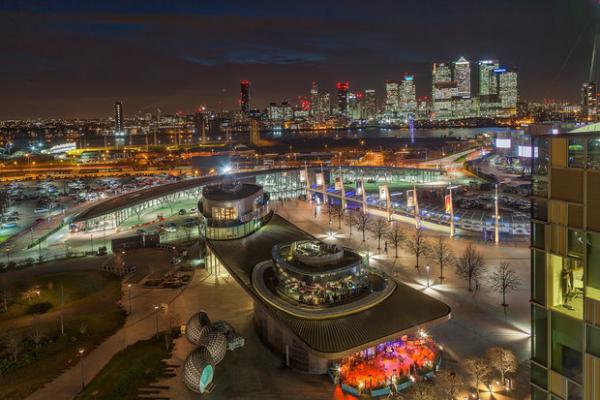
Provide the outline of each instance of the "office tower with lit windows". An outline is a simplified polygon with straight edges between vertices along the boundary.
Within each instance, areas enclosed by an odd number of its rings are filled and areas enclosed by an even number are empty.
[[[598,104],[596,86],[595,82],[587,82],[582,85],[581,92],[581,115],[584,120],[590,122],[594,122],[598,120]]]
[[[502,116],[509,116],[516,115],[518,98],[518,74],[516,68],[498,68],[494,70],[494,74],[497,80],[498,93],[499,113]]]
[[[499,60],[483,60],[479,62],[479,97],[494,95],[498,94],[497,81],[494,75],[494,70],[499,68]]]
[[[465,59],[464,57],[460,57],[457,61],[454,62],[454,80],[457,86],[457,96],[464,98],[468,98],[471,97],[471,71],[470,62]]]
[[[311,85],[310,96],[310,115],[312,118],[316,118],[319,113],[319,91],[317,82],[313,81]]]
[[[319,108],[322,118],[322,119],[329,118],[331,115],[331,96],[329,92],[330,91],[324,91],[319,94]]]
[[[457,87],[456,83],[452,78],[452,72],[449,63],[434,63],[432,69],[432,118],[436,120],[446,120],[452,118],[452,98],[457,96]]]
[[[364,119],[370,120],[375,118],[377,114],[377,110],[376,93],[374,89],[366,89],[364,92],[364,96],[363,115]]]
[[[546,124],[530,126],[531,146],[521,146],[518,152],[532,159],[531,272],[531,382],[532,400],[550,400],[567,399],[600,400],[600,206],[600,124],[587,125],[573,130],[564,126]]]
[[[399,85],[398,81],[394,80],[387,80],[386,83],[385,109],[386,114],[391,116],[395,116],[399,111],[399,100],[400,102],[399,93]]]
[[[241,90],[240,91],[240,104],[242,113],[247,114],[249,113],[250,109],[250,103],[249,90],[250,82],[247,80],[242,80],[240,83]]]
[[[337,112],[339,116],[347,117],[348,109],[348,104],[349,82],[347,81],[343,82],[337,82],[336,89],[337,87]]]
[[[125,135],[123,119],[124,121],[123,114],[123,107],[122,102],[118,101],[114,103],[114,134],[117,135]]]
[[[416,99],[416,91],[414,79],[414,75],[405,74],[401,83],[399,91],[399,105],[400,111],[405,118],[416,113],[417,104]]]

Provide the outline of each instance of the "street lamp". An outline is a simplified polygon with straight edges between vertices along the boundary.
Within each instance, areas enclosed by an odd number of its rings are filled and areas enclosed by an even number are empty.
[[[82,391],[85,387],[84,372],[83,359],[83,355],[85,351],[85,349],[81,348],[79,348],[78,353],[80,357],[80,365],[81,381],[81,385]]]
[[[156,337],[158,340],[159,335],[158,320],[158,311],[159,307],[158,305],[154,305],[155,315],[155,319],[156,333]]]
[[[430,265],[426,265],[427,279],[427,288],[431,287],[430,286]]]
[[[129,314],[133,313],[132,312],[132,300],[131,289],[132,285],[130,284],[127,285],[128,289],[129,307]]]

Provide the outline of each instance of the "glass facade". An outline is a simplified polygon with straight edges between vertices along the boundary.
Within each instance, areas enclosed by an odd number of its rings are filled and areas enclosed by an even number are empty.
[[[568,148],[568,166],[571,168],[585,168],[585,139],[578,137],[574,137],[569,139]]]
[[[547,366],[548,364],[548,319],[546,309],[533,305],[532,308],[532,359],[538,363]]]
[[[548,383],[548,373],[547,369],[536,364],[532,362],[531,367],[531,381],[542,388],[547,389]]]
[[[588,233],[587,236],[587,280],[586,295],[591,298],[600,301],[600,234]]]
[[[532,258],[531,262],[532,270],[532,286],[531,297],[534,302],[544,305],[546,304],[546,287],[547,289],[546,280],[546,255],[544,251],[532,250]]]
[[[600,328],[593,327],[591,326],[587,326],[587,336],[586,334],[587,342],[586,351],[591,354],[597,357],[600,357]]]
[[[551,368],[555,371],[577,382],[582,383],[583,367],[583,323],[574,319],[552,311],[551,318]]]
[[[600,170],[600,138],[598,137],[588,139],[587,158],[587,168],[595,170]]]

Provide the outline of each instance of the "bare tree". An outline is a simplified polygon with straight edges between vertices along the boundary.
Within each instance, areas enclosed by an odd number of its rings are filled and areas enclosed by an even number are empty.
[[[21,350],[21,346],[22,338],[20,333],[14,330],[8,332],[7,336],[5,338],[5,345],[8,352],[12,356],[13,361],[17,361]]]
[[[483,276],[486,270],[485,264],[483,256],[479,253],[471,243],[469,243],[460,258],[456,262],[456,271],[458,276],[468,280],[468,290],[472,292],[472,284],[473,278],[477,280]]]
[[[341,231],[342,225],[342,220],[344,216],[344,207],[343,209],[341,205],[331,205],[330,208],[332,213],[332,217],[337,218],[338,222],[338,229],[340,229]]]
[[[420,257],[426,253],[428,248],[426,239],[422,228],[415,228],[413,232],[408,236],[405,242],[406,249],[414,255],[416,259],[416,266],[417,270],[420,267],[419,262]]]
[[[433,243],[429,248],[430,253],[432,258],[436,260],[439,266],[440,270],[440,274],[439,278],[442,282],[445,279],[443,274],[443,270],[446,265],[454,262],[455,258],[454,254],[452,250],[449,246],[447,242],[443,237],[439,236]]]
[[[504,385],[505,382],[505,378],[508,373],[512,373],[516,372],[518,364],[516,356],[512,351],[503,348],[497,347],[492,347],[487,351],[486,355],[488,360],[492,367],[498,371],[501,376],[501,380]]]
[[[413,386],[410,392],[410,399],[415,400],[435,400],[435,394],[433,385],[430,383],[422,380],[418,380]]]
[[[491,368],[487,360],[477,357],[473,357],[465,360],[463,364],[466,372],[471,376],[475,383],[477,398],[479,399],[480,390],[479,386],[484,380],[491,372]]]
[[[32,319],[31,330],[29,333],[29,338],[33,341],[37,348],[40,344],[45,337],[45,334],[41,328],[38,315],[35,315]]]
[[[489,281],[492,289],[502,295],[502,306],[507,307],[506,298],[507,293],[518,289],[521,285],[521,281],[516,273],[507,262],[502,262],[490,276]]]
[[[358,230],[362,231],[362,241],[365,242],[366,240],[365,232],[371,220],[371,218],[370,214],[366,213],[365,214],[362,210],[358,210],[354,212],[354,223],[356,226]]]
[[[459,390],[461,386],[461,380],[458,376],[454,371],[444,369],[437,372],[435,378],[438,395],[441,400],[454,400],[458,394]]]
[[[377,239],[378,241],[378,245],[377,250],[381,250],[381,239],[384,235],[387,229],[388,225],[388,223],[386,219],[377,217],[379,218],[374,218],[374,219],[369,226],[369,228],[373,233]]]
[[[353,210],[352,212],[351,210],[350,212],[346,214],[346,222],[349,228],[349,236],[352,236],[352,227],[354,223],[355,219]]]
[[[395,251],[395,258],[398,258],[398,249],[405,240],[405,233],[400,226],[396,223],[392,223],[385,235],[387,241],[394,247]]]

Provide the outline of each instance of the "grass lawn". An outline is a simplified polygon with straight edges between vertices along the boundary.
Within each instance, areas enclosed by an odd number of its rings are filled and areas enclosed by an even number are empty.
[[[116,399],[125,400],[138,398],[138,389],[147,387],[163,375],[166,367],[164,361],[170,357],[170,352],[166,348],[165,338],[161,335],[158,339],[154,338],[144,341],[140,341],[126,348],[115,355],[111,360],[86,387],[84,391],[77,396],[76,400],[111,400]],[[168,339],[170,350],[172,347],[172,339]]]
[[[12,281],[6,277],[1,278],[0,287],[10,289],[10,305],[7,312],[0,311],[0,336],[4,345],[0,346],[0,399],[22,399],[57,376],[65,369],[77,362],[78,348],[85,348],[87,353],[120,328],[126,317],[117,302],[121,297],[121,284],[119,278],[114,275],[98,271],[74,271],[66,272],[48,273],[23,277]],[[17,337],[22,343],[15,362],[12,358],[6,344],[11,338]],[[60,292],[61,282],[64,292],[64,318],[65,334],[60,336]],[[45,313],[34,315],[28,313],[28,308],[35,303],[49,303],[49,308]],[[32,288],[39,290],[39,296],[35,293],[30,300],[23,297],[23,293]],[[36,346],[32,339],[34,331],[40,332],[43,338]]]

